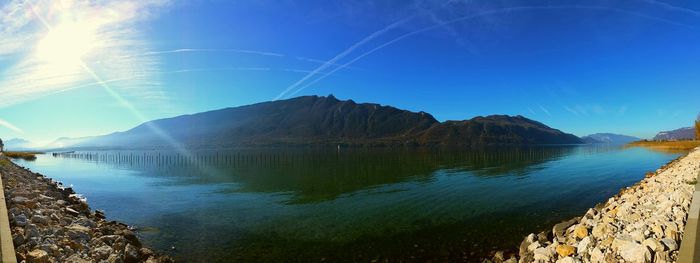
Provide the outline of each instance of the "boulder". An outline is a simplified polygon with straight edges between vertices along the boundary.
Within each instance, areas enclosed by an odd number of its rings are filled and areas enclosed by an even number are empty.
[[[20,214],[14,217],[14,219],[15,225],[20,226],[25,226],[29,221],[25,214]]]
[[[562,258],[556,261],[556,263],[575,263],[577,262],[573,259],[575,258],[569,257],[564,257],[566,258]]]
[[[578,239],[582,239],[588,236],[588,230],[584,225],[578,224],[574,229],[574,234]]]
[[[39,249],[34,249],[26,254],[26,262],[29,263],[45,263],[49,262],[48,256],[49,258],[49,256],[47,252],[43,250]]]
[[[139,262],[139,253],[138,249],[130,244],[127,244],[124,251],[124,262],[127,263],[134,263]]]
[[[556,246],[556,251],[561,258],[567,257],[575,253],[576,252],[576,248],[570,245],[564,244]]]
[[[665,238],[660,241],[665,247],[666,247],[668,251],[674,251],[678,249],[679,248],[677,243],[675,240],[667,238]]]
[[[48,217],[41,215],[35,215],[31,217],[31,222],[40,225],[47,225],[50,221]]]
[[[521,243],[519,247],[519,252],[518,254],[521,258],[525,256],[525,254],[530,251],[528,251],[528,247],[534,242],[535,236],[534,234],[531,234],[527,236]]]
[[[19,196],[11,199],[11,200],[13,203],[22,204],[26,204],[30,202],[30,199],[26,197],[20,196]]]
[[[642,242],[642,246],[643,245],[647,247],[651,250],[657,252],[662,251],[664,250],[664,246],[657,240],[654,238],[648,238]]]
[[[577,253],[580,255],[585,256],[591,243],[591,239],[590,237],[586,237],[582,239],[577,246]]]
[[[549,249],[540,247],[534,250],[534,259],[537,260],[541,260],[547,262],[549,262],[552,257],[553,256],[551,251]]]
[[[595,225],[592,230],[591,233],[593,236],[594,237],[599,240],[603,240],[609,233],[608,234],[609,225],[606,223],[602,223],[602,222]]]
[[[77,211],[71,208],[67,207],[66,206],[65,210],[67,213],[73,216],[78,216],[80,213]]]
[[[602,251],[598,248],[594,248],[591,252],[590,258],[590,262],[595,263],[602,263],[606,262],[605,260],[605,256]]]
[[[564,242],[565,238],[565,233],[566,229],[575,224],[578,222],[578,218],[575,218],[570,220],[559,223],[553,226],[552,233],[560,242]]]
[[[645,246],[633,242],[631,243],[627,243],[618,250],[619,254],[626,262],[639,263],[646,263],[651,262],[651,253],[649,249]]]
[[[107,259],[113,251],[111,247],[105,245],[94,249],[93,253],[93,257],[98,260]]]

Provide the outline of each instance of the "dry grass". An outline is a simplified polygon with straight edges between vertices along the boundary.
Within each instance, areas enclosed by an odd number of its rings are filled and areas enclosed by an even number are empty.
[[[688,140],[686,141],[640,141],[629,143],[626,147],[643,147],[659,151],[675,153],[684,153],[697,147],[700,147],[700,140]]]
[[[30,161],[36,160],[36,155],[39,154],[45,154],[42,152],[15,152],[9,151],[11,152],[4,152],[4,156],[5,155],[10,158],[15,159],[21,159],[25,160]]]

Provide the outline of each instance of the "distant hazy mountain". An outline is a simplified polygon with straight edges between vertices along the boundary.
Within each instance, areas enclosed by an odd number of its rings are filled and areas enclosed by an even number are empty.
[[[5,148],[10,151],[15,151],[28,150],[33,148],[34,147],[33,143],[27,140],[19,138],[13,138],[15,139],[11,139],[4,142]]]
[[[688,140],[695,139],[695,131],[694,127],[684,127],[686,128],[682,128],[670,131],[663,131],[658,133],[653,139],[654,140]]]
[[[97,139],[99,137],[90,137],[74,138],[62,137],[55,140],[48,144],[41,147],[43,149],[57,149],[69,147],[73,147],[89,141]]]
[[[609,133],[598,133],[580,137],[585,143],[590,144],[625,144],[630,143],[635,141],[639,141],[642,139],[636,137],[624,135]]]
[[[84,138],[79,142],[61,147],[120,147],[124,148],[167,147],[174,142],[187,147],[227,147],[273,145],[343,144],[358,145],[479,145],[502,144],[577,144],[583,142],[577,137],[551,128],[541,123],[519,116],[512,117],[501,115],[474,118],[470,120],[439,122],[430,114],[423,112],[412,112],[378,104],[366,103],[358,104],[351,100],[341,101],[331,95],[327,97],[309,96],[224,109],[151,121],[138,126],[130,130],[92,138]]]

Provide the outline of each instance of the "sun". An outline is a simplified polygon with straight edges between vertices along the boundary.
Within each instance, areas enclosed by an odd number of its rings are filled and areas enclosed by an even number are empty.
[[[47,34],[38,42],[36,50],[36,56],[40,59],[50,63],[59,65],[74,64],[78,62],[93,49],[97,40],[93,29],[86,25],[73,22],[65,22],[55,27],[51,28]]]

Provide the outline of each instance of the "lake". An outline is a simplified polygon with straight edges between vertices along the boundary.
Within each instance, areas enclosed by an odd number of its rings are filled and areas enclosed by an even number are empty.
[[[277,261],[300,262],[323,261],[473,261],[495,249],[516,247],[526,234],[551,228],[554,223],[582,214],[589,208],[642,179],[645,173],[656,169],[681,154],[655,152],[640,148],[626,148],[607,146],[563,146],[553,147],[493,148],[462,150],[428,149],[251,149],[224,151],[163,152],[159,151],[100,151],[40,155],[36,161],[16,161],[21,165],[60,181],[85,197],[92,208],[105,211],[109,220],[117,220],[137,227],[144,244],[165,252],[184,262]]]

